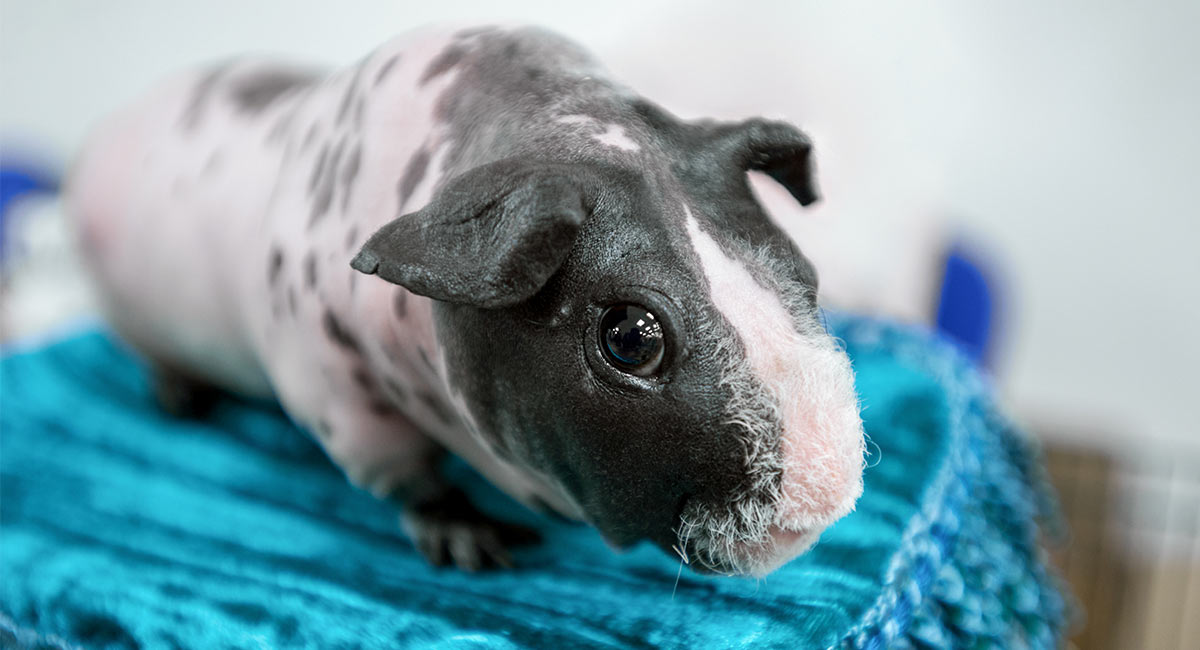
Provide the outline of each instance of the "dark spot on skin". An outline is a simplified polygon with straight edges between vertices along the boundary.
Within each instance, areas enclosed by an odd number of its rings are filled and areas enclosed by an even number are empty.
[[[384,383],[385,390],[395,402],[406,402],[408,398],[407,392],[401,384],[390,378],[385,378]]]
[[[193,130],[198,126],[203,117],[204,109],[216,86],[221,77],[227,72],[230,64],[225,64],[211,70],[204,75],[196,84],[188,104],[183,113],[180,124],[184,129]]]
[[[339,106],[335,121],[336,124],[342,124],[347,116],[359,82],[359,79],[362,73],[363,64],[360,63],[348,83],[344,94]]]
[[[316,288],[317,278],[317,261],[315,252],[311,251],[305,256],[304,263],[304,277],[305,287],[310,290]]]
[[[422,391],[418,393],[418,397],[423,404],[436,416],[438,420],[444,424],[452,424],[454,421],[454,417],[440,400],[430,393]]]
[[[467,49],[461,45],[455,44],[447,47],[436,57],[432,60],[423,73],[419,81],[419,85],[423,86],[432,79],[440,75],[445,73],[458,64],[461,59],[466,55]]]
[[[252,114],[260,112],[274,102],[288,93],[311,84],[317,76],[309,72],[293,70],[265,70],[259,72],[239,77],[230,89],[230,98],[237,107],[244,112]]]
[[[329,186],[332,189],[337,177],[338,170],[347,142],[343,137],[333,149],[330,158],[329,163],[325,169],[321,181],[321,185]]]
[[[315,225],[320,219],[327,212],[332,201],[333,187],[324,185],[322,189],[314,199],[312,212],[310,216],[309,224],[309,228]]]
[[[295,317],[297,312],[297,301],[294,287],[288,287],[287,298],[289,311],[292,317]]]
[[[439,96],[434,107],[434,116],[441,122],[451,124],[452,131],[463,129],[463,125],[455,118],[462,113],[462,106],[469,103],[469,95],[456,86],[448,89]]]
[[[347,232],[345,243],[345,247],[348,251],[354,249],[358,236],[358,229],[357,225],[353,225]]]
[[[398,318],[403,319],[406,317],[407,309],[407,292],[401,289],[397,289],[394,294],[393,301],[393,308],[394,312]]]
[[[323,174],[329,152],[329,145],[326,143],[318,154],[317,159],[312,172],[308,186],[309,195],[312,195],[316,190],[319,182],[323,176]]]
[[[375,86],[379,86],[385,79],[399,60],[400,55],[396,54],[387,59],[377,72],[373,84]]]
[[[317,421],[316,432],[321,440],[326,441],[330,440],[333,436],[332,428],[327,420],[321,419]]]
[[[377,415],[385,416],[397,413],[396,409],[391,405],[379,389],[374,378],[361,365],[353,370],[351,376],[356,385],[367,394],[368,408]]]
[[[420,357],[424,365],[430,370],[434,370],[434,366],[427,353],[425,349],[421,348],[419,352]]]
[[[327,336],[336,344],[348,350],[359,352],[361,349],[358,341],[355,336],[348,331],[341,323],[332,312],[326,309],[323,318],[323,325]]]
[[[401,209],[403,208],[411,194],[423,179],[430,161],[430,153],[428,149],[423,147],[410,160],[400,181],[398,190]]]
[[[268,263],[268,267],[267,276],[269,284],[273,286],[276,282],[280,274],[284,260],[283,251],[277,246],[272,247]]]
[[[301,145],[301,151],[307,150],[315,140],[318,132],[318,124],[314,123],[309,128]]]
[[[364,368],[358,367],[353,370],[351,375],[354,383],[364,390],[369,390],[373,388],[374,382],[369,374]]]
[[[342,174],[342,209],[344,213],[348,209],[348,205],[352,192],[352,187],[358,173],[361,162],[361,144],[356,144],[343,167]]]
[[[320,176],[317,180],[317,186],[308,227],[312,227],[327,213],[332,202],[335,188],[336,173],[344,147],[346,141],[342,140],[334,148],[321,172]]]
[[[365,110],[365,100],[361,94],[357,99],[355,103],[353,122],[355,129],[360,128],[363,122],[363,118]]]
[[[393,415],[397,413],[397,410],[391,404],[379,397],[374,397],[369,402],[368,406],[373,414],[384,417]]]

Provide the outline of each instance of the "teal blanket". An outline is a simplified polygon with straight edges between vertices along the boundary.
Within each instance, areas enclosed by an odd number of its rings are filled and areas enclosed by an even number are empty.
[[[1028,441],[999,413],[984,379],[953,350],[922,332],[870,320],[830,316],[830,328],[843,339],[854,362],[871,454],[858,510],[827,531],[812,551],[763,580],[700,577],[648,544],[618,555],[587,527],[538,517],[508,500],[460,464],[450,468],[487,509],[540,529],[546,542],[517,552],[518,569],[473,575],[427,566],[399,531],[395,509],[349,486],[335,466],[274,407],[228,400],[207,421],[174,421],[155,409],[144,368],[106,334],[94,330],[39,348],[7,352],[0,373],[0,645],[172,648],[355,647],[782,647],[1056,647],[1067,614],[1058,582],[1043,563],[1038,524],[1052,510]]]

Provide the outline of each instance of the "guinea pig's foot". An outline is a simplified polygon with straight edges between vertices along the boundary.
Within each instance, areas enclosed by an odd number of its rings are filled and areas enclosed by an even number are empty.
[[[211,386],[195,380],[169,369],[159,366],[153,370],[153,388],[155,400],[164,411],[173,416],[187,418],[197,418],[206,415],[217,400],[218,390]]]
[[[493,568],[512,568],[514,564],[509,547],[538,542],[541,536],[533,529],[497,520],[478,510],[460,489],[449,487],[434,494],[411,500],[405,504],[402,519],[403,526],[418,550],[434,566],[448,566],[452,564],[463,570],[471,572]]]

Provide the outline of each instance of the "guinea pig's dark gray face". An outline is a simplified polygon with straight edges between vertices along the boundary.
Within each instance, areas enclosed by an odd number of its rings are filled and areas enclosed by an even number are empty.
[[[763,573],[807,546],[818,532],[809,520],[797,531],[778,528],[785,477],[785,427],[769,392],[758,384],[747,361],[745,346],[768,342],[745,340],[715,302],[698,238],[714,244],[717,232],[729,250],[769,261],[760,267],[745,260],[759,286],[773,295],[787,294],[787,328],[816,322],[815,272],[797,248],[765,215],[749,191],[744,174],[735,174],[724,183],[713,182],[699,190],[680,183],[668,188],[644,178],[607,179],[609,189],[595,203],[562,267],[533,298],[498,310],[441,303],[437,313],[453,384],[461,389],[482,431],[492,436],[498,453],[556,483],[611,542],[623,546],[647,538],[668,552],[683,554],[694,569],[727,573]]]
[[[503,459],[553,484],[613,543],[624,546],[645,538],[703,571],[764,575],[808,547],[825,527],[850,510],[861,491],[862,432],[849,364],[817,321],[815,272],[793,243],[766,216],[748,188],[745,169],[763,169],[803,201],[814,199],[806,158],[781,162],[760,150],[781,137],[757,122],[745,138],[718,125],[664,134],[662,146],[699,152],[643,170],[503,161],[475,170],[441,191],[433,205],[376,233],[353,264],[436,299],[435,318],[452,389],[460,392],[479,432]],[[441,237],[436,256],[422,256],[420,242],[431,233]],[[716,154],[688,138],[719,142]]]
[[[678,542],[679,518],[688,499],[715,499],[745,488],[744,451],[734,430],[722,422],[728,398],[720,384],[722,370],[713,333],[699,326],[707,318],[704,281],[681,242],[682,215],[645,214],[651,202],[644,185],[634,183],[602,200],[586,223],[562,268],[533,299],[512,307],[491,310],[443,303],[436,312],[452,374],[451,382],[462,390],[481,429],[493,435],[498,449],[516,463],[549,477],[568,493],[589,520],[611,541],[622,546],[646,538],[666,548]]]

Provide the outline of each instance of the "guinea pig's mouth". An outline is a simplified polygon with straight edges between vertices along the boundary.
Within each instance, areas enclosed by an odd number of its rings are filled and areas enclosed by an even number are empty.
[[[684,564],[697,573],[762,577],[778,569],[811,548],[830,525],[852,510],[858,492],[852,493],[837,507],[807,521],[798,521],[776,496],[759,492],[742,495],[738,498],[717,505],[699,497],[688,499],[681,506],[674,543],[659,544],[665,550],[678,556]]]
[[[697,573],[715,575],[747,575],[762,576],[775,570],[807,549],[818,539],[822,528],[814,530],[781,526],[776,520],[776,506],[770,499],[750,497],[716,508],[697,498],[681,498],[678,519],[680,526],[673,531],[675,541],[664,549],[677,555],[684,564]]]
[[[687,552],[685,544],[676,545],[672,549],[690,569],[701,574],[730,576],[741,575],[761,577],[774,571],[804,552],[816,542],[820,535],[821,530],[789,530],[773,524],[761,538],[750,538],[730,544],[726,549],[727,555],[710,552]]]

